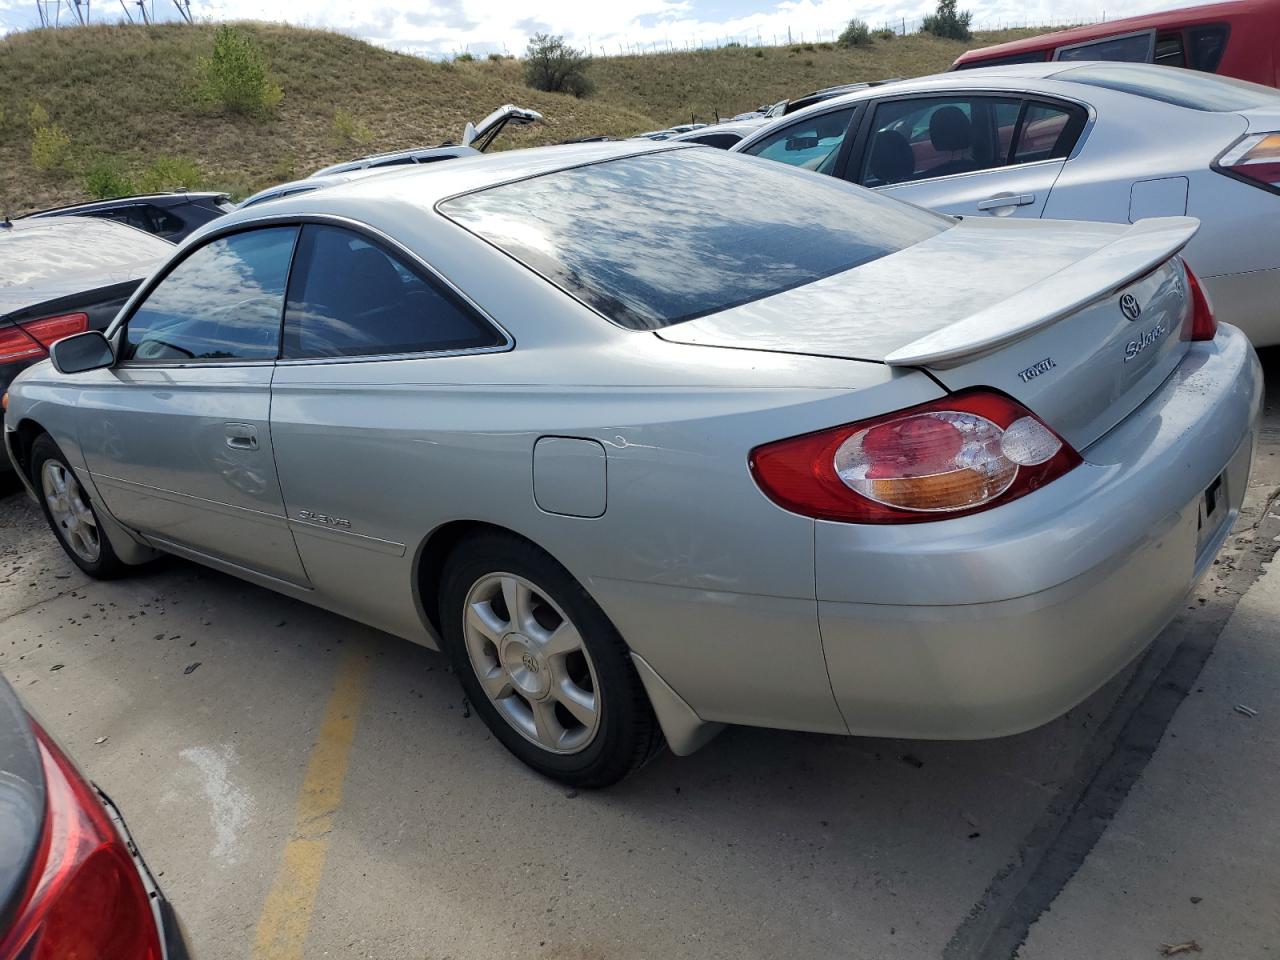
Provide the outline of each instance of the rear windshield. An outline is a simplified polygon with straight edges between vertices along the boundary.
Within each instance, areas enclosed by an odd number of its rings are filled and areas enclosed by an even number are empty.
[[[1074,68],[1054,75],[1054,79],[1067,80],[1140,96],[1186,108],[1211,112],[1231,112],[1263,107],[1280,107],[1280,90],[1223,76],[1153,66],[1115,65],[1098,64]]]
[[[871,193],[834,178],[797,170],[776,162],[697,148],[628,157],[574,168],[490,188],[442,202],[440,211],[609,319],[630,329],[657,329],[759,299],[844,271],[908,247],[949,227],[953,220]]]

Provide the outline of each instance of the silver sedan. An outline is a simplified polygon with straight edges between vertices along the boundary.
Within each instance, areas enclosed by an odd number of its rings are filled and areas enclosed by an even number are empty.
[[[1202,220],[1202,229],[1184,251],[1221,318],[1243,328],[1257,347],[1280,343],[1280,91],[1202,72],[1145,64],[1054,61],[954,72],[848,93],[779,119],[749,134],[731,149],[827,173],[939,212],[975,218],[1064,218],[1129,223],[1151,217],[1188,214]]]
[[[605,786],[642,764],[663,743],[687,755],[727,723],[825,732],[933,738],[990,738],[1033,727],[1072,707],[1132,659],[1174,614],[1225,538],[1245,493],[1261,399],[1260,368],[1243,334],[1215,321],[1197,280],[1178,255],[1198,225],[1185,217],[1123,225],[952,219],[782,164],[696,147],[626,142],[521,151],[366,179],[231,214],[190,239],[127,303],[109,331],[64,339],[9,392],[5,444],[71,558],[91,576],[119,577],[163,550],[448,652],[468,697],[499,740],[537,771],[576,785]]]

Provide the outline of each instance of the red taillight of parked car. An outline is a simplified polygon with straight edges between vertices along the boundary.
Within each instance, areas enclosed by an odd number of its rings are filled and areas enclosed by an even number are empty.
[[[1221,172],[1268,189],[1280,191],[1280,133],[1264,133],[1244,137],[1218,158],[1214,166]]]
[[[969,514],[1015,500],[1061,476],[1081,462],[1079,455],[1057,434],[1016,401],[992,391],[980,390],[959,394],[877,418],[766,444],[751,451],[750,467],[760,487],[778,506],[809,517],[854,523],[887,524],[933,521]]]
[[[47,348],[59,339],[88,330],[88,316],[83,313],[72,313],[23,322],[15,326],[0,328],[0,364],[42,358],[47,354]]]
[[[97,960],[104,957],[125,960],[161,960],[163,954],[149,898],[129,852],[95,792],[56,745],[39,726],[34,724],[44,769],[47,804],[42,838],[30,881],[9,930],[0,935],[0,960]]]
[[[1192,322],[1188,339],[1192,341],[1202,341],[1213,340],[1217,332],[1217,322],[1211,304],[1202,284],[1191,269],[1184,263],[1193,312]]]

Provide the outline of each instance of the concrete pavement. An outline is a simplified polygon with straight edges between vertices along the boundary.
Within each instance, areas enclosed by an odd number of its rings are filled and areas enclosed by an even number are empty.
[[[1194,688],[1178,710],[1154,756],[1102,838],[1047,913],[1033,925],[1018,960],[1076,960],[1083,957],[1128,960],[1159,956],[1159,948],[1189,944],[1184,955],[1211,960],[1280,957],[1280,730],[1280,565],[1273,563],[1239,603]]]

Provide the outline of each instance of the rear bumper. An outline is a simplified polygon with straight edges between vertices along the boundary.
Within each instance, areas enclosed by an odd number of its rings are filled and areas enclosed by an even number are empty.
[[[192,953],[186,933],[174,910],[163,894],[145,862],[118,809],[106,794],[94,783],[94,788],[108,814],[127,846],[151,903],[152,913],[159,932],[165,960],[192,960]]]
[[[943,523],[894,529],[819,523],[816,536],[819,622],[833,691],[850,733],[949,740],[994,737],[1031,729],[1065,712],[1111,678],[1172,619],[1228,534],[1244,499],[1262,400],[1262,376],[1256,357],[1241,332],[1225,325],[1214,342],[1195,344],[1173,375],[1136,412],[1083,453],[1086,463],[1037,493],[993,511]],[[1201,525],[1205,490],[1219,478],[1218,509]]]

